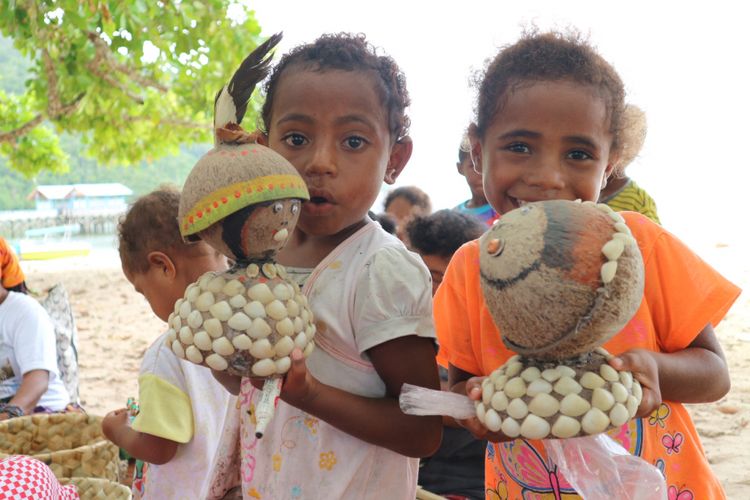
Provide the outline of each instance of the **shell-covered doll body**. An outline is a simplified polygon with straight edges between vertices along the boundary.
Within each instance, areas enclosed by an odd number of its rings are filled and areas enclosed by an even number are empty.
[[[641,399],[641,387],[629,372],[619,372],[606,363],[610,355],[600,346],[624,327],[636,311],[642,300],[644,275],[642,258],[638,247],[622,217],[605,205],[558,200],[528,204],[507,214],[480,239],[481,284],[486,303],[507,347],[518,353],[484,380],[482,400],[476,403],[477,417],[492,431],[501,431],[508,436],[535,439],[571,437],[598,433],[623,424],[634,416]]]

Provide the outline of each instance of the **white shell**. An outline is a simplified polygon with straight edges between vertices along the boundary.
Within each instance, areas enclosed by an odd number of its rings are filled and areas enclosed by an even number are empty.
[[[619,232],[612,234],[613,239],[617,239],[622,241],[626,245],[632,246],[636,246],[637,242],[634,237],[633,238],[630,234]]]
[[[209,281],[213,278],[215,274],[212,272],[208,272],[206,273],[205,273],[199,278],[198,285],[203,291],[207,288]]]
[[[276,299],[280,300],[285,302],[293,297],[293,294],[289,287],[287,287],[285,283],[280,283],[274,287],[273,292]]]
[[[243,331],[248,329],[252,324],[252,319],[242,312],[236,312],[227,322],[228,326],[233,329],[239,331]]]
[[[180,317],[179,314],[173,314],[175,315],[171,315],[169,319],[168,324],[173,330],[178,331],[182,326],[182,322]]]
[[[283,265],[277,264],[276,265],[276,269],[279,277],[280,277],[285,280],[286,280],[288,275],[286,270]]]
[[[209,310],[212,316],[221,321],[228,321],[232,316],[232,309],[228,302],[224,301],[220,301],[212,305]]]
[[[203,322],[203,317],[201,311],[194,310],[188,315],[187,320],[188,325],[193,329],[198,329],[202,326]]]
[[[578,420],[561,414],[556,420],[551,429],[552,435],[558,438],[569,438],[577,435],[580,431],[581,425]]]
[[[175,332],[175,330],[170,328],[167,333],[165,341],[167,344],[171,346],[172,342],[177,338],[177,332]]]
[[[544,393],[548,394],[552,392],[552,384],[549,382],[541,378],[540,378],[530,383],[527,388],[527,396],[533,397],[539,394]]]
[[[531,413],[541,417],[551,417],[559,411],[560,407],[560,403],[558,399],[546,393],[538,393],[531,401],[528,406]]]
[[[506,364],[505,373],[510,377],[514,377],[522,371],[523,365],[522,363],[515,361]]]
[[[294,334],[298,334],[304,330],[304,324],[300,317],[295,317],[293,322],[293,326]]]
[[[596,203],[596,208],[605,213],[609,213],[613,212],[613,210],[609,205],[602,203]]]
[[[207,290],[215,294],[221,292],[226,282],[226,280],[221,276],[216,276],[209,281],[206,287]]]
[[[207,351],[211,350],[212,346],[212,340],[208,333],[204,331],[200,331],[194,335],[193,342],[195,346],[202,350]]]
[[[536,367],[531,366],[525,369],[521,372],[520,376],[527,382],[532,382],[539,379],[541,376],[540,370]]]
[[[276,323],[275,327],[278,333],[283,336],[292,336],[295,332],[294,325],[291,319],[287,317]]]
[[[252,345],[252,339],[246,335],[243,334],[236,336],[232,339],[232,343],[235,348],[242,350],[249,350]]]
[[[188,286],[185,293],[185,299],[191,303],[196,301],[201,292],[201,288],[195,283]]]
[[[247,303],[247,301],[243,294],[242,296],[240,293],[240,295],[236,295],[232,296],[229,300],[229,304],[231,305],[233,309],[240,309],[244,307]]]
[[[490,409],[486,411],[484,418],[484,424],[489,431],[496,432],[501,430],[502,420],[498,413],[494,409]]]
[[[570,393],[561,400],[560,405],[560,412],[565,415],[572,417],[578,417],[584,414],[591,408],[591,404],[586,400],[577,394]]]
[[[287,312],[290,317],[296,317],[300,315],[300,307],[298,303],[293,300],[289,300],[286,302]]]
[[[541,374],[543,379],[549,382],[553,382],[559,379],[562,375],[559,370],[553,369],[545,369]]]
[[[606,383],[604,379],[598,375],[592,372],[586,372],[580,379],[580,385],[587,389],[594,390],[594,389],[604,387]]]
[[[549,435],[550,431],[550,426],[547,421],[533,414],[529,414],[524,420],[521,426],[521,434],[525,437],[531,439],[542,439]]]
[[[642,388],[640,384],[637,380],[634,380],[633,384],[631,388],[632,393],[636,400],[641,401],[642,397]]]
[[[286,356],[276,360],[275,363],[276,369],[276,373],[283,374],[287,372],[291,367],[292,362],[290,356]]]
[[[268,339],[261,339],[254,342],[249,351],[253,356],[258,359],[269,358],[274,355],[274,349],[272,345]]]
[[[609,365],[605,363],[600,366],[600,376],[604,379],[610,382],[617,382],[619,379],[619,374],[614,368]]]
[[[174,340],[172,343],[171,347],[174,354],[178,357],[184,359],[185,355],[184,350],[179,340]]]
[[[519,436],[521,432],[520,426],[516,420],[510,417],[503,420],[501,428],[503,434],[510,438],[514,438]]]
[[[273,319],[278,321],[286,317],[287,317],[287,310],[283,303],[278,300],[274,300],[266,305],[266,313]]]
[[[254,301],[258,301],[265,305],[270,302],[275,298],[269,286],[265,283],[260,283],[253,286],[248,289],[247,294],[250,299]]]
[[[274,346],[275,354],[277,357],[281,357],[289,355],[291,353],[295,346],[294,342],[291,337],[286,336],[281,338]]]
[[[629,420],[630,416],[628,411],[624,405],[617,403],[613,407],[609,413],[609,417],[612,425],[615,426],[620,426]]]
[[[168,323],[171,322],[171,321],[174,316],[179,314],[179,309],[182,304],[185,300],[186,299],[180,298],[175,303],[173,311],[168,318]]]
[[[563,396],[567,396],[569,394],[578,394],[582,389],[581,385],[572,378],[568,376],[563,376],[556,382],[553,388],[555,392]]]
[[[620,257],[624,250],[624,242],[619,239],[612,239],[605,244],[602,248],[602,252],[609,261],[616,261]]]
[[[253,278],[257,277],[260,270],[258,265],[253,263],[246,268],[246,274],[249,278]]]
[[[208,311],[210,307],[214,304],[215,300],[213,293],[209,291],[206,291],[199,296],[195,302],[195,306],[199,311],[203,312]]]
[[[315,346],[316,345],[312,342],[308,342],[308,343],[304,349],[303,352],[304,357],[308,357],[312,352]]]
[[[593,406],[605,412],[609,410],[614,406],[615,402],[614,396],[610,392],[603,388],[595,388],[593,392],[591,400]]]
[[[486,410],[484,406],[481,402],[477,401],[475,404],[476,414],[479,421],[484,425],[485,423],[485,418]]]
[[[555,369],[559,372],[561,377],[562,377],[566,376],[574,379],[577,375],[576,371],[571,368],[568,366],[562,365],[558,365]]]
[[[634,396],[630,395],[627,399],[625,405],[631,418],[634,417],[637,411],[639,404],[639,402]]]
[[[625,403],[629,394],[627,390],[622,384],[618,382],[612,383],[610,388],[613,395],[617,403]]]
[[[505,411],[508,405],[508,401],[507,397],[504,392],[498,391],[492,395],[490,403],[491,407],[497,411]]]
[[[632,373],[628,371],[622,371],[619,373],[620,381],[624,386],[627,389],[631,389],[633,384],[633,380]]]
[[[228,356],[234,353],[235,349],[231,342],[225,337],[221,337],[214,340],[212,344],[213,351],[218,354],[224,356]]]
[[[258,318],[266,318],[266,313],[264,305],[259,301],[252,301],[244,306],[243,310],[249,317],[253,319]]]
[[[225,370],[228,366],[227,362],[224,358],[219,355],[214,353],[206,357],[205,362],[210,368],[214,370],[221,371]]]
[[[285,228],[282,229],[277,231],[273,236],[273,240],[277,242],[281,242],[285,240],[288,236],[288,230]]]
[[[308,300],[306,296],[302,294],[296,294],[294,298],[294,300],[298,302],[298,303],[301,307],[305,307],[308,306]]]
[[[305,333],[304,332],[300,332],[295,338],[294,340],[295,346],[301,349],[305,348],[308,342],[308,340]]]
[[[264,275],[270,279],[271,279],[275,278],[277,273],[275,265],[272,263],[266,263],[262,265],[261,269]]]
[[[196,346],[192,345],[187,347],[185,351],[185,355],[188,360],[194,363],[199,364],[203,362],[203,356],[200,351]]]
[[[225,284],[221,290],[221,292],[230,297],[238,295],[244,294],[245,288],[243,284],[237,279],[233,279]]]
[[[264,377],[272,375],[276,372],[276,366],[273,360],[269,359],[263,359],[253,364],[251,369],[253,374],[260,377]]]
[[[626,234],[630,235],[631,233],[630,228],[623,222],[619,222],[614,224],[614,227],[617,232]]]
[[[602,265],[601,270],[601,277],[602,283],[606,284],[611,282],[614,278],[616,274],[617,268],[617,261],[610,261]]]
[[[494,384],[496,391],[501,391],[505,388],[504,387],[508,380],[508,376],[504,374],[500,374],[494,381]]]
[[[180,341],[184,344],[189,345],[193,343],[193,335],[192,331],[189,326],[185,326],[180,329],[179,333],[179,337]]]
[[[508,398],[517,398],[521,397],[526,394],[526,383],[522,378],[518,377],[514,377],[505,384],[504,391]]]
[[[583,431],[587,434],[595,434],[605,431],[610,424],[609,417],[602,411],[596,408],[592,408],[582,417],[581,422]]]
[[[522,399],[517,398],[510,401],[506,409],[506,413],[513,418],[520,420],[524,418],[529,412],[528,406],[526,404]]]
[[[482,400],[484,405],[486,406],[490,405],[491,398],[494,392],[494,386],[489,378],[485,378],[482,383]]]
[[[209,335],[213,338],[217,338],[223,335],[223,327],[221,323],[218,319],[214,318],[209,318],[203,322],[203,327]]]
[[[307,335],[308,339],[312,339],[314,336],[317,330],[317,328],[315,324],[309,324],[305,329],[305,334]]]
[[[179,314],[182,319],[186,319],[189,315],[191,311],[190,303],[188,301],[184,301],[181,305],[179,309]]]
[[[613,211],[609,213],[609,215],[614,223],[624,223],[624,218],[618,213]]]

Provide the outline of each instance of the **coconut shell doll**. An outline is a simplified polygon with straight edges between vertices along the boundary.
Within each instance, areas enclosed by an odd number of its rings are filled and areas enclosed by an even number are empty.
[[[634,417],[642,396],[642,389],[630,372],[619,372],[606,363],[611,356],[600,346],[623,328],[641,305],[644,283],[643,261],[638,246],[621,216],[603,204],[557,200],[529,204],[507,213],[480,238],[480,261],[481,283],[485,302],[506,346],[517,353],[482,382],[482,401],[476,401],[473,413],[492,432],[500,431],[510,438],[551,439],[597,434],[622,425]],[[410,401],[402,396],[402,407],[409,413],[427,413],[408,408],[412,405],[419,407],[425,401]],[[470,416],[465,397],[452,400],[463,405],[463,412],[452,416],[463,419]]]
[[[308,356],[314,345],[315,325],[306,298],[295,283],[287,278],[285,269],[274,261],[276,253],[284,246],[298,219],[301,202],[309,198],[305,183],[291,164],[275,152],[254,142],[254,138],[239,126],[254,86],[267,75],[270,62],[269,51],[280,41],[281,35],[274,35],[247,57],[228,84],[216,95],[214,123],[217,145],[202,157],[192,169],[183,187],[179,211],[180,233],[187,239],[201,238],[235,264],[224,273],[209,272],[187,287],[183,298],[178,300],[169,321],[170,328],[167,340],[174,354],[183,359],[234,375],[266,379],[256,415],[259,435],[270,419],[280,390],[282,377],[291,367],[290,353],[298,347]]]
[[[501,431],[507,436],[533,439],[562,438],[599,433],[623,424],[634,416],[642,396],[641,388],[630,372],[618,372],[607,363],[610,355],[600,346],[623,328],[637,310],[642,300],[644,275],[641,253],[622,217],[605,205],[558,200],[528,204],[507,214],[480,239],[481,283],[485,301],[507,347],[518,353],[483,381],[482,401],[476,403],[477,417],[492,431]]]

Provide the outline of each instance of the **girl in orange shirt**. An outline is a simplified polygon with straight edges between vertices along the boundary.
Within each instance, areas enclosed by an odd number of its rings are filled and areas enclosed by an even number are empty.
[[[471,153],[477,169],[481,168],[486,198],[501,215],[528,202],[555,199],[596,201],[622,150],[621,135],[625,93],[623,83],[611,65],[576,35],[531,33],[501,51],[489,65],[479,85],[476,121],[470,127]],[[643,399],[635,419],[610,434],[632,453],[657,466],[665,476],[670,496],[677,498],[724,498],[723,492],[706,459],[694,426],[682,403],[713,402],[726,394],[730,384],[725,358],[713,330],[740,292],[672,235],[638,213],[623,214],[643,254],[646,275],[644,297],[638,312],[623,330],[603,346],[617,356],[610,362],[614,368],[632,371],[643,387]],[[478,264],[478,245],[476,240],[463,246],[454,256],[435,298],[434,313],[442,360],[448,363],[451,389],[479,400],[481,379],[514,354],[505,348],[481,295]],[[580,498],[548,458],[540,441],[515,439],[489,431],[475,418],[461,422],[479,438],[489,440],[485,471],[486,498]]]

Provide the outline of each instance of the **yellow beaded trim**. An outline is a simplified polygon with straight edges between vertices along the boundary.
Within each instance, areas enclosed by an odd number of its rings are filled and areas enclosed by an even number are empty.
[[[182,236],[188,236],[200,232],[222,219],[241,209],[250,205],[267,201],[292,198],[308,200],[309,196],[305,182],[297,175],[270,175],[229,185],[211,193],[197,202],[180,221],[180,229]]]

